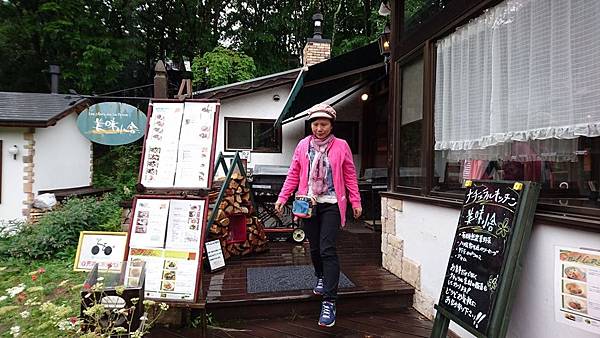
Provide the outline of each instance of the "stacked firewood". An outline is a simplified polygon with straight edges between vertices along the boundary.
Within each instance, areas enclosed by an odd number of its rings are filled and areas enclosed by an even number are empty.
[[[214,205],[216,209],[216,213],[213,224],[210,225],[209,236],[209,240],[219,239],[223,250],[224,258],[226,259],[232,256],[241,256],[256,252],[261,252],[266,250],[266,245],[267,241],[263,226],[260,220],[255,215],[255,211],[252,204],[250,188],[248,187],[246,177],[238,173],[233,173],[228,185],[224,191],[224,195],[218,206]],[[241,216],[245,217],[246,229],[246,236],[243,242],[228,243],[231,239],[231,231],[230,226],[232,217],[239,217]]]

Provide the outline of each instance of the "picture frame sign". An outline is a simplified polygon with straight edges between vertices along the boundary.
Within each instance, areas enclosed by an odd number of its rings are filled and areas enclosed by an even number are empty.
[[[119,272],[121,269],[126,250],[127,238],[127,232],[111,232],[89,231],[81,231],[80,234],[73,270],[76,271],[91,271],[97,262],[100,270]]]
[[[502,337],[509,323],[503,316],[512,303],[512,293],[517,282],[517,267],[530,233],[540,185],[530,182],[484,181],[466,181],[467,187],[452,246],[439,301],[436,307],[437,313],[432,337],[442,337],[445,333],[438,330],[447,330],[448,320],[454,321],[478,337]]]
[[[208,203],[206,198],[179,198],[160,196],[141,196],[134,199],[134,215],[130,228],[130,234],[127,249],[126,285],[135,285],[140,277],[141,267],[144,262],[146,267],[145,288],[145,298],[187,302],[195,302],[198,292],[198,281],[200,274],[200,264],[203,251],[203,242],[208,209]],[[142,223],[148,225],[146,231],[138,231],[141,218],[146,220]]]
[[[212,179],[212,165],[220,104],[216,102],[200,102],[196,101],[176,102],[159,102],[151,103],[148,131],[145,141],[144,150],[140,172],[140,184],[147,188],[200,189],[208,188]]]

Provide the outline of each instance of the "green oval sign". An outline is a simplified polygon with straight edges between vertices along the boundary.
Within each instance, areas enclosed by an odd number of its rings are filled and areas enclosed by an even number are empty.
[[[141,138],[145,133],[147,117],[144,113],[135,107],[124,103],[114,102],[103,102],[91,106],[82,112],[77,119],[77,124],[80,131],[86,138],[93,142],[106,145],[121,145],[131,143]]]

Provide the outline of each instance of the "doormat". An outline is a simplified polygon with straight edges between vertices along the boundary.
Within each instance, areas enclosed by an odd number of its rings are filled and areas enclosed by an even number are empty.
[[[285,266],[265,267],[247,268],[247,293],[278,292],[296,290],[312,290],[316,284],[317,280],[314,274],[314,268],[310,265],[305,265],[301,266]],[[346,288],[355,287],[355,284],[341,271],[338,288]]]

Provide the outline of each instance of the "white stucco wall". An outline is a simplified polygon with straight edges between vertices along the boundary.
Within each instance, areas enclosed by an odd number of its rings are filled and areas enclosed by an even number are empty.
[[[217,141],[217,154],[222,151],[226,154],[233,156],[234,152],[224,152],[225,138],[225,117],[232,118],[277,119],[282,110],[291,89],[291,84],[288,84],[248,94],[221,100],[221,103]],[[299,140],[304,137],[304,119],[300,119],[282,126],[282,153],[266,153],[252,152],[248,166],[252,168],[257,164],[284,165],[289,165],[295,148]],[[358,99],[353,97],[340,102],[335,108],[338,112],[338,121],[361,121],[362,106],[351,101]],[[360,170],[360,154],[355,154],[354,159],[357,170]],[[272,100],[275,94],[279,95],[280,101]],[[359,125],[359,135],[361,133]]]
[[[554,246],[582,247],[600,249],[600,234],[535,223],[526,253],[524,266],[512,311],[511,320],[507,336],[513,338],[533,338],[566,337],[588,338],[597,337],[597,335],[556,322],[554,318]],[[437,302],[440,293],[459,214],[459,210],[433,206],[410,201],[402,201],[402,211],[395,211],[395,226],[396,236],[402,240],[404,246],[403,255],[420,265],[420,282],[422,291]],[[451,324],[450,329],[462,337],[471,337],[473,336],[455,324]]]
[[[77,114],[73,113],[59,121],[56,125],[45,128],[37,128],[34,135],[35,143],[34,165],[35,179],[33,190],[35,194],[40,190],[67,188],[91,185],[91,142],[80,133],[76,124]]]
[[[0,219],[0,222],[15,219],[25,219],[22,214],[23,202],[26,198],[23,188],[23,184],[24,166],[22,156],[24,152],[23,147],[25,143],[24,136],[25,129],[17,128],[0,128],[0,140],[2,140],[2,164],[0,169],[2,174],[1,181]],[[15,160],[8,152],[8,148],[16,144],[20,151]]]

